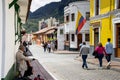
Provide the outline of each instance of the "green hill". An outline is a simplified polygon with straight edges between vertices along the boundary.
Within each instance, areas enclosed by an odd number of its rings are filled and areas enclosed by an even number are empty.
[[[31,11],[29,14],[28,20],[26,24],[24,25],[27,30],[27,32],[29,32],[33,31],[34,32],[38,30],[38,21],[42,19],[46,19],[50,17],[54,17],[59,20],[60,20],[60,23],[63,23],[64,21],[64,7],[68,5],[69,3],[77,1],[86,1],[84,0],[62,0],[59,2],[53,2],[42,7],[41,7],[34,12],[32,13]],[[30,27],[29,28],[29,29],[26,28]]]

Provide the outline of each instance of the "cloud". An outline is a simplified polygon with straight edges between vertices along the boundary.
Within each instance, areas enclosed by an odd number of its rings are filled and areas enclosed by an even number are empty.
[[[32,2],[30,10],[31,11],[33,12],[39,8],[51,2],[57,2],[62,0],[32,0]]]

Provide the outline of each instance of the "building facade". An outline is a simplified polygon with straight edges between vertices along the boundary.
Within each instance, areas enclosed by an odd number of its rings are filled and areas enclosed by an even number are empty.
[[[64,30],[64,24],[62,24],[58,26],[57,29],[57,38],[58,48],[56,49],[60,50],[64,50],[64,43],[65,39]]]
[[[79,44],[85,41],[85,43],[86,41],[88,45],[89,43],[89,13],[90,15],[89,6],[89,1],[75,1],[77,2],[73,2],[68,5],[70,6],[66,6],[64,9],[64,20],[65,26],[64,24],[65,28],[65,32],[64,30],[65,34],[65,41],[64,46],[65,44],[65,49],[70,50],[79,50]],[[86,22],[78,34],[76,36],[76,24],[78,12],[79,11],[86,20]]]
[[[41,45],[42,42],[46,42],[50,41],[58,39],[57,38],[57,26],[59,25],[59,21],[57,20],[55,19],[57,18],[53,18],[51,17],[45,20],[43,18],[40,22],[39,20],[39,31],[38,31],[32,34],[35,34],[33,35],[37,37],[37,42],[38,40]]]
[[[114,57],[120,57],[120,47],[119,49],[120,45],[119,47],[120,43],[120,39],[119,36],[120,36],[119,32],[120,28],[119,29],[120,25],[120,0],[105,0],[107,1],[103,0],[90,0],[90,42],[91,50],[93,51],[95,47],[96,45],[97,47],[98,42],[101,42],[103,45],[104,47],[106,43],[108,38],[110,38],[112,43],[113,43],[114,51]]]
[[[18,29],[14,27],[18,26],[17,25],[17,22],[20,27],[20,23],[25,23],[27,16],[28,10],[30,6],[31,0],[20,0],[13,4],[10,3],[14,0],[0,0],[0,17],[1,15],[0,22],[0,45],[1,43],[0,48],[0,79],[3,80],[13,80],[13,78],[15,75],[15,69],[16,67],[15,62],[16,60],[15,55],[17,54],[15,54],[18,48],[19,44],[19,42],[15,39],[18,39],[17,33],[15,37],[15,34]],[[13,5],[15,5],[16,4],[17,6],[21,6],[19,7],[20,11],[18,12],[19,14],[19,16],[17,17],[16,13],[17,11],[14,7],[17,7]],[[20,21],[19,22],[17,21],[18,19],[19,18]]]

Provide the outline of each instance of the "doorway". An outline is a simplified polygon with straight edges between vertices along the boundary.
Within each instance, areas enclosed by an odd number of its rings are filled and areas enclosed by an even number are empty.
[[[95,48],[98,44],[99,40],[99,28],[94,28],[94,46]]]
[[[78,34],[77,36],[78,40],[77,39],[78,44],[77,42],[78,49],[79,51],[80,47],[79,44],[82,43],[82,34]]]
[[[116,55],[115,56],[120,58],[120,23],[116,24]]]

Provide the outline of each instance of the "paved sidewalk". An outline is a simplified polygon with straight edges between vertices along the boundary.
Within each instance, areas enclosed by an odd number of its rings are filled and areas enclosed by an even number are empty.
[[[63,54],[79,54],[79,51],[74,51],[62,50],[57,50],[52,53]]]
[[[111,69],[117,71],[119,71],[120,73],[120,61],[118,61],[112,60],[111,63]],[[75,51],[61,50],[56,50],[58,51],[54,51],[53,53],[60,54],[79,54],[79,51]],[[87,59],[87,62],[91,64],[98,65],[99,65],[98,59],[96,58],[93,57],[95,56],[89,55]],[[107,62],[105,58],[103,60],[103,67],[106,68],[107,64]],[[77,60],[82,61],[81,57],[77,57],[79,58],[74,58]]]
[[[35,77],[39,74],[40,75],[42,79],[47,80],[55,80],[44,68],[39,62],[40,61],[36,60],[34,61],[33,61],[30,63],[33,68],[33,75],[31,77],[32,80],[34,80]]]
[[[111,64],[111,68],[110,69],[117,71],[119,71],[120,73],[120,62],[118,61],[113,61],[112,59]],[[97,58],[93,58],[95,57],[89,55],[87,59],[87,62],[90,64],[99,65],[99,62]],[[103,68],[106,68],[107,64],[107,62],[105,58],[103,60]],[[77,60],[82,61],[81,57],[76,57],[78,58],[74,58]]]

